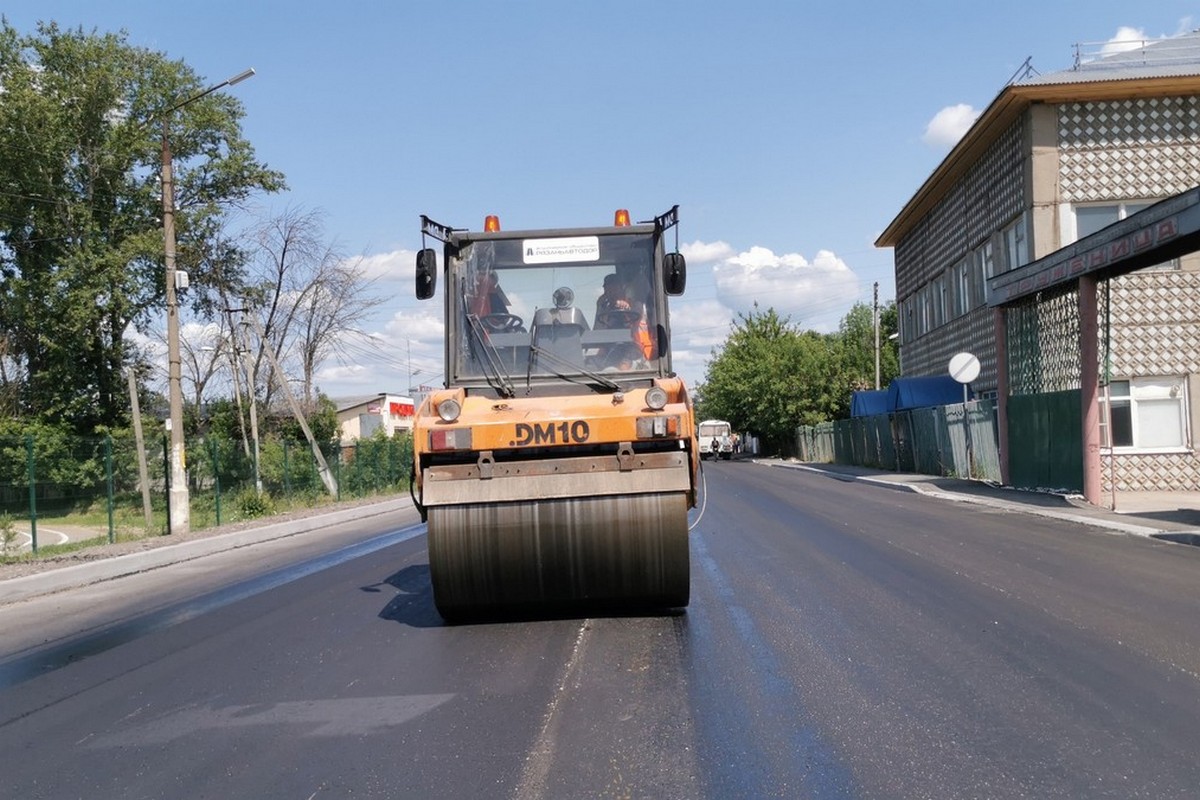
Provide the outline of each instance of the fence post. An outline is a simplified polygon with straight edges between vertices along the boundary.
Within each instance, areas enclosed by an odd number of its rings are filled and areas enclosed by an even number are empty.
[[[291,494],[291,485],[290,474],[289,455],[288,440],[283,439],[282,443],[283,451],[283,466],[284,478],[285,496],[290,498]]]
[[[36,474],[34,452],[34,443],[32,435],[26,435],[27,471],[29,486],[29,508],[30,514],[31,548],[32,553],[36,555],[38,550],[37,535],[36,490]]]
[[[219,453],[218,444],[215,437],[209,436],[211,459],[213,467],[214,479],[215,519],[218,528],[221,524],[221,497],[220,476]]]
[[[111,435],[105,435],[105,454],[106,476],[108,531],[108,540],[110,544],[115,542],[114,511],[114,488],[112,442]]]
[[[337,446],[334,464],[335,481],[337,485],[336,497],[336,501],[340,502],[341,496],[342,481],[340,472],[342,457],[342,449],[340,442]]]
[[[371,446],[372,464],[372,492],[377,495],[379,491],[379,472],[380,468],[379,461],[379,449],[375,446]]]
[[[171,524],[171,505],[170,501],[171,479],[171,463],[168,438],[165,433],[162,438],[164,471],[164,481],[166,492],[165,496],[166,500],[166,535],[169,535],[172,529]]]

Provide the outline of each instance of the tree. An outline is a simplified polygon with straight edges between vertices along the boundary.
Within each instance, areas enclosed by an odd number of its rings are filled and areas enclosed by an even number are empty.
[[[796,426],[825,421],[835,415],[841,399],[837,390],[838,350],[836,337],[798,329],[771,308],[764,312],[754,311],[739,318],[725,344],[710,362],[704,383],[699,388],[702,416],[729,420],[736,429],[754,431],[765,448],[780,452],[790,451]]]
[[[841,320],[838,336],[841,348],[842,380],[847,392],[846,407],[848,412],[850,391],[870,389],[875,388],[875,336],[873,310],[870,304],[860,302],[855,304]],[[897,315],[895,302],[891,301],[880,308],[879,342],[880,364],[880,386],[884,389],[899,373],[899,361],[896,341],[890,337],[897,329]]]
[[[321,213],[293,208],[263,222],[253,233],[253,259],[245,293],[248,307],[258,316],[258,324],[265,340],[255,343],[255,374],[263,376],[266,404],[271,405],[273,382],[268,374],[269,364],[263,348],[269,347],[282,366],[300,375],[304,407],[311,409],[315,400],[314,376],[321,363],[335,351],[342,335],[356,330],[359,322],[386,298],[370,296],[371,283],[364,279],[361,259],[349,260],[324,235]]]
[[[125,417],[123,369],[133,360],[124,338],[131,326],[143,331],[160,315],[165,295],[159,181],[163,116],[175,103],[199,93],[206,85],[187,64],[127,43],[125,34],[86,33],[42,23],[34,34],[22,35],[0,18],[0,188],[0,337],[5,343],[0,381],[17,386],[18,412],[32,418],[67,420],[81,433]],[[201,302],[217,271],[227,279],[238,271],[239,253],[219,243],[225,212],[257,192],[283,189],[283,176],[256,161],[251,145],[240,136],[241,105],[233,96],[218,91],[172,113],[170,127],[177,191],[177,265],[192,274],[193,302]]]

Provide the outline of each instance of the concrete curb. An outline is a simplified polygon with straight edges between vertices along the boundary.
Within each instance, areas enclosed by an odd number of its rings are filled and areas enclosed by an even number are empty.
[[[209,536],[199,539],[79,564],[30,575],[0,581],[0,607],[36,596],[55,593],[115,579],[201,558],[215,554],[302,534],[348,522],[409,508],[413,505],[408,495],[400,498],[323,513],[283,522],[269,523],[257,528]]]
[[[863,482],[896,490],[914,493],[938,499],[986,506],[1002,510],[1024,513],[1100,528],[1123,534],[1147,537],[1163,536],[1177,532],[1157,527],[1152,527],[1090,515],[1082,509],[1078,512],[1051,509],[1019,502],[966,493],[961,493],[929,488],[920,484],[865,475],[857,475],[822,469],[808,465],[766,461],[755,461],[765,465],[808,471],[848,482]]]

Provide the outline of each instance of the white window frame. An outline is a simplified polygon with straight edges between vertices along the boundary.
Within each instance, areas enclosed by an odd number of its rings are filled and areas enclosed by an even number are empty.
[[[1103,451],[1116,454],[1131,453],[1185,453],[1191,451],[1190,416],[1186,375],[1146,376],[1115,379],[1100,392],[1100,410],[1101,444]],[[1139,413],[1139,403],[1147,407],[1151,403],[1160,403],[1165,400],[1173,401],[1178,411],[1178,429],[1180,444],[1154,447],[1144,446],[1145,434],[1141,431],[1144,424],[1143,414]],[[1132,444],[1112,446],[1109,427],[1110,419],[1109,399],[1114,407],[1128,408]]]
[[[1027,216],[1024,213],[1012,223],[1001,231],[1001,238],[1003,249],[1003,271],[1010,271],[1028,263],[1029,259]]]
[[[1134,200],[1113,201],[1089,203],[1078,203],[1071,206],[1070,221],[1070,241],[1064,242],[1064,246],[1073,243],[1081,238],[1078,232],[1078,219],[1077,210],[1083,208],[1115,208],[1117,212],[1117,221],[1121,221],[1155,203],[1158,199],[1138,199]],[[1143,268],[1147,270],[1176,270],[1180,268],[1180,262],[1177,257],[1163,262]]]
[[[957,273],[958,299],[958,312],[960,316],[968,313],[974,308],[971,281],[971,270],[970,259],[965,259],[955,267]]]
[[[946,323],[946,276],[934,278],[934,287],[932,287],[932,294],[934,294],[934,328],[940,327]]]

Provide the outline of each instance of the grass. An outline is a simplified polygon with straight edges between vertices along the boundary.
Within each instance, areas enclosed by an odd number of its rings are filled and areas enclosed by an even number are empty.
[[[152,497],[151,524],[147,527],[140,493],[114,497],[111,532],[107,503],[104,497],[94,501],[73,503],[38,511],[37,520],[39,528],[69,527],[104,531],[94,536],[59,544],[42,543],[40,534],[37,554],[28,551],[14,552],[18,536],[17,525],[29,529],[28,514],[12,516],[0,511],[0,564],[25,563],[47,557],[57,556],[115,542],[135,541],[167,534],[166,496],[158,495]],[[266,494],[260,499],[253,491],[222,492],[220,499],[220,522],[222,526],[257,518],[265,519],[278,514],[333,505],[336,501],[323,491],[312,489],[297,492],[290,496],[277,498]],[[211,491],[192,492],[189,498],[189,526],[195,530],[217,527],[217,495]],[[407,492],[407,487],[396,487],[395,493]]]

